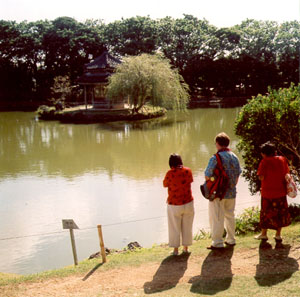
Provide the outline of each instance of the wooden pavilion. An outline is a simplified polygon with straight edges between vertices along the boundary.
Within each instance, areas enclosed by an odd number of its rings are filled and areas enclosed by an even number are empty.
[[[87,109],[88,102],[92,102],[93,108],[102,109],[123,109],[125,104],[123,100],[119,102],[112,102],[106,98],[106,89],[108,82],[108,78],[113,72],[116,66],[122,62],[105,51],[102,55],[98,57],[93,61],[84,65],[84,70],[82,75],[77,79],[77,83],[84,87],[84,100],[86,108]]]

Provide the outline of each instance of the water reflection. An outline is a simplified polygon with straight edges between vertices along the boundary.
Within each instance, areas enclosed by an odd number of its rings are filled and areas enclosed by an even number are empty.
[[[208,227],[207,212],[207,201],[200,197],[199,187],[203,180],[203,171],[210,156],[215,153],[214,136],[221,131],[227,132],[232,140],[232,147],[234,151],[237,140],[233,131],[234,120],[240,109],[197,109],[151,121],[82,125],[63,124],[56,122],[36,121],[34,113],[0,113],[0,206],[0,239],[21,236],[22,239],[0,240],[0,272],[29,273],[55,268],[73,263],[69,234],[62,230],[61,220],[71,218],[76,222],[80,229],[75,234],[79,261],[100,249],[96,226],[102,223],[106,247],[112,248],[122,248],[132,241],[137,241],[143,246],[150,246],[154,243],[167,242],[166,191],[162,186],[162,180],[168,168],[168,158],[171,153],[176,152],[182,155],[184,163],[193,170],[195,183],[191,186],[195,199],[196,213],[194,231]],[[259,198],[250,196],[245,182],[241,181],[238,187],[238,211],[252,205],[258,204]],[[28,236],[26,235],[54,233],[49,235]]]
[[[0,132],[2,136],[0,140],[1,157],[0,177],[26,175],[30,172],[41,175],[54,176],[60,175],[71,178],[75,176],[79,176],[87,172],[106,171],[110,176],[114,173],[123,174],[135,179],[146,179],[156,177],[161,170],[165,170],[166,160],[169,154],[176,151],[181,154],[187,164],[197,171],[203,169],[209,156],[214,153],[215,148],[213,142],[214,136],[221,130],[226,131],[233,139],[233,145],[235,145],[236,139],[233,133],[233,125],[238,109],[206,109],[202,110],[195,110],[175,115],[171,114],[164,118],[151,121],[144,121],[137,123],[116,123],[96,125],[75,125],[59,124],[55,122],[36,122],[33,114],[15,113],[2,113],[0,120]]]

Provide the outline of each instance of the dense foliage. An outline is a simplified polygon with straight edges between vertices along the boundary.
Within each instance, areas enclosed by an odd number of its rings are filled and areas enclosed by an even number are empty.
[[[148,102],[154,106],[159,106],[171,109],[185,109],[189,100],[188,87],[183,81],[183,79],[178,73],[177,69],[172,69],[167,59],[161,57],[157,55],[141,54],[143,55],[128,57],[124,58],[123,62],[117,66],[115,72],[109,79],[108,91],[107,94],[109,98],[117,101],[121,99],[124,100],[128,99],[133,112],[136,113]]]
[[[243,175],[249,183],[251,193],[257,192],[261,186],[257,176],[257,171],[259,163],[261,159],[260,149],[260,145],[268,141],[272,141],[276,145],[278,154],[286,157],[289,161],[292,172],[296,180],[300,182],[300,83],[298,86],[292,85],[288,88],[280,88],[278,91],[270,89],[267,95],[259,95],[251,100],[243,107],[236,120],[235,127],[235,133],[241,138],[237,148],[242,152],[242,156],[244,161],[244,166]]]
[[[186,15],[182,18],[174,19],[170,17],[154,20],[149,17],[134,17],[105,24],[100,20],[88,20],[84,22],[79,22],[72,18],[66,17],[61,17],[52,21],[20,22],[0,20],[0,104],[4,102],[17,103],[21,101],[41,101],[50,97],[55,77],[62,76],[68,76],[72,86],[83,69],[83,65],[98,56],[106,49],[112,54],[121,58],[133,55],[162,53],[179,72],[189,86],[192,97],[201,96],[244,96],[248,98],[259,93],[265,94],[269,85],[274,89],[288,86],[293,82],[298,84],[299,70],[300,23],[296,21],[279,24],[275,22],[246,20],[239,25],[228,28],[218,28],[210,24],[205,20],[200,20],[190,15]]]

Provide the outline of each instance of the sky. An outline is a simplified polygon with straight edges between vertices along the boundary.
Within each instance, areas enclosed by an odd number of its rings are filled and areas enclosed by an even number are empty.
[[[162,18],[169,16],[176,18],[182,18],[184,14],[189,14],[201,19],[207,19],[209,23],[218,27],[228,27],[239,24],[246,19],[264,20],[276,21],[280,23],[287,21],[300,20],[300,0],[149,0],[89,0],[0,0],[0,20],[11,20],[19,22],[23,21],[52,20],[58,17],[64,16],[73,17],[78,21],[83,22],[88,19],[100,19],[107,23],[124,18],[128,18],[138,16],[148,16],[154,19]]]

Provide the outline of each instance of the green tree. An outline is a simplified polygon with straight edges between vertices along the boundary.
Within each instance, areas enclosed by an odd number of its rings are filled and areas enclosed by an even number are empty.
[[[109,50],[114,53],[121,56],[130,55],[138,55],[143,53],[147,53],[151,54],[155,52],[157,43],[157,22],[149,17],[136,16],[131,18],[125,19],[122,18],[121,21],[116,21],[107,25],[104,30],[104,39],[107,45]]]
[[[275,41],[278,69],[279,74],[281,83],[281,86],[289,86],[292,82],[297,83],[299,82],[299,56],[300,34],[300,23],[297,21],[290,22],[286,22],[280,25]]]
[[[243,175],[249,183],[249,190],[254,194],[259,190],[260,184],[257,175],[258,166],[261,159],[260,150],[260,145],[268,141],[272,141],[276,145],[278,154],[283,155],[288,159],[293,173],[297,181],[300,182],[300,83],[298,86],[292,85],[288,88],[276,90],[269,89],[269,94],[264,96],[259,95],[251,100],[243,107],[236,120],[235,125],[235,132],[240,138],[238,149],[242,152],[242,156],[244,161],[244,166]]]
[[[278,72],[276,62],[276,52],[275,39],[278,33],[278,25],[276,22],[266,21],[259,21],[251,19],[248,19],[235,27],[240,36],[239,43],[240,76],[248,94],[255,95],[259,93],[266,94],[269,85],[273,88],[278,88]]]
[[[47,72],[51,78],[51,84],[54,77],[61,75],[68,75],[72,82],[82,73],[83,65],[99,55],[106,49],[101,38],[101,24],[95,24],[90,21],[85,24],[79,23],[75,19],[67,17],[60,17],[52,21],[52,25],[43,36],[43,45],[45,52],[45,63]]]
[[[180,109],[185,109],[189,99],[188,90],[188,86],[183,82],[183,78],[181,77],[176,69],[172,69],[168,60],[157,55],[143,54],[139,56],[133,56],[124,58],[123,62],[117,67],[114,74],[109,79],[108,92],[107,94],[110,99],[115,101],[128,99],[134,113],[136,113],[148,102],[154,106],[159,106],[167,108]]]
[[[175,19],[168,17],[159,20],[158,25],[158,48],[170,61],[173,66],[177,68],[188,84],[192,93],[200,87],[203,88],[210,69],[208,66],[215,57],[217,51],[215,46],[216,40],[214,33],[217,28],[209,24],[207,20],[200,20],[190,15],[184,15],[184,18],[179,19]]]

